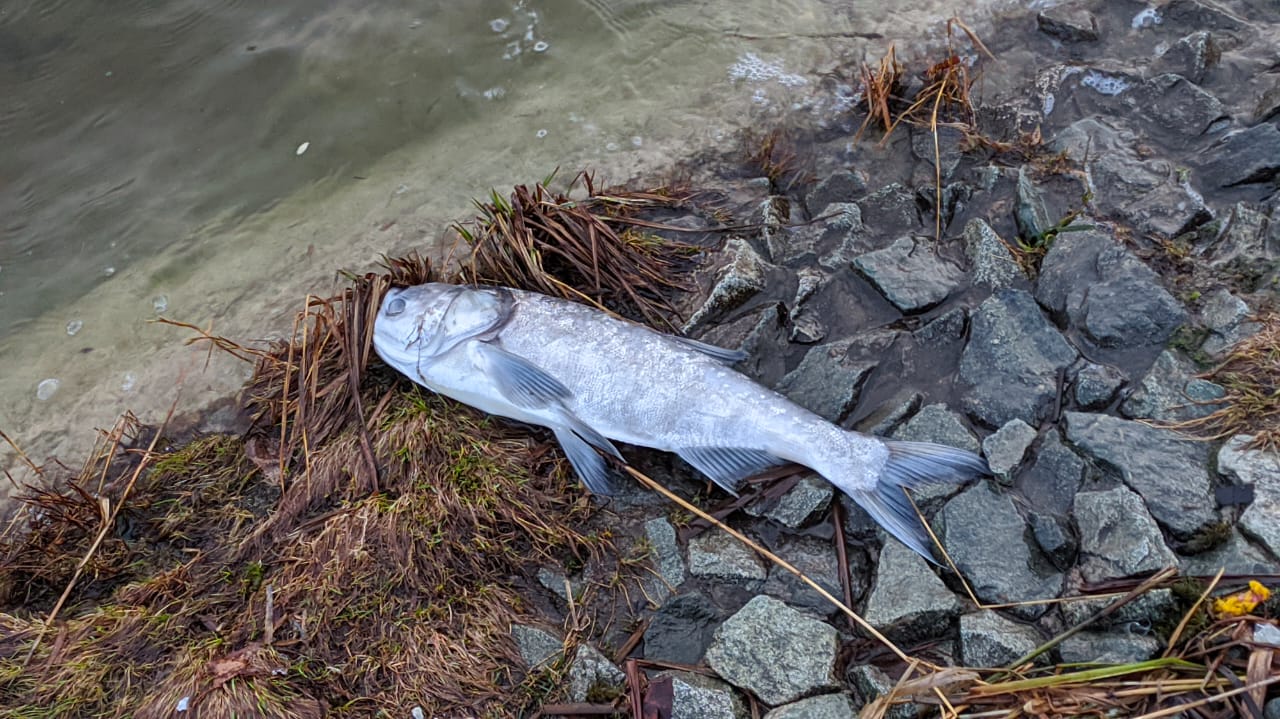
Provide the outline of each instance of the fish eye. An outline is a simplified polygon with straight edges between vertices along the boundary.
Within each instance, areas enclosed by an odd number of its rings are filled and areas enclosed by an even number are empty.
[[[403,312],[406,307],[406,301],[402,298],[395,298],[387,305],[386,314],[389,316],[394,316]]]

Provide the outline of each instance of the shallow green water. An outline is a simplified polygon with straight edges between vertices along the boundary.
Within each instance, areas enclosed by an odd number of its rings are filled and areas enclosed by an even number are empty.
[[[0,278],[0,425],[40,459],[91,443],[87,426],[105,427],[126,408],[156,422],[181,386],[181,407],[193,409],[233,393],[250,368],[182,345],[185,333],[146,322],[161,313],[248,341],[279,336],[307,292],[327,292],[337,268],[368,269],[380,254],[435,248],[448,222],[466,215],[469,197],[543,176],[555,167],[593,166],[613,181],[660,170],[697,149],[724,142],[751,118],[812,94],[814,78],[840,55],[882,52],[890,40],[944,15],[929,2],[899,3],[891,14],[870,4],[813,0],[675,3],[638,0],[583,0],[440,2],[322,0],[82,3],[25,0],[0,7]]]

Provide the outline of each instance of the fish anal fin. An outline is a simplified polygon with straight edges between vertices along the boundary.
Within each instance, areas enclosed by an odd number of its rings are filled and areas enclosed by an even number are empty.
[[[476,342],[471,345],[486,370],[486,374],[498,385],[500,391],[513,403],[524,408],[535,409],[558,403],[572,396],[572,392],[559,381],[536,365],[489,342]]]
[[[592,493],[604,496],[610,496],[616,493],[617,489],[612,473],[604,457],[590,444],[567,427],[554,428],[554,433],[566,456],[579,478]]]
[[[689,447],[676,450],[679,456],[718,485],[735,496],[746,478],[787,462],[787,461],[762,450],[726,447]]]
[[[747,352],[740,350],[730,350],[685,337],[669,335],[674,340],[688,347],[727,364],[735,364],[744,360],[749,356]]]

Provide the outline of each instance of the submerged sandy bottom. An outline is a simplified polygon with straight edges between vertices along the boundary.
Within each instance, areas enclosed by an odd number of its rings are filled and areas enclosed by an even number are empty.
[[[234,397],[253,368],[224,354],[184,344],[191,332],[149,322],[158,315],[195,324],[245,343],[260,343],[284,336],[309,293],[327,295],[340,286],[337,269],[365,272],[376,267],[378,257],[416,250],[436,255],[448,252],[448,223],[469,216],[469,198],[539,179],[558,166],[566,180],[572,169],[588,166],[610,181],[659,176],[678,161],[709,147],[729,148],[736,130],[813,95],[818,72],[831,69],[839,56],[877,58],[895,37],[919,44],[941,36],[943,14],[929,1],[898,8],[892,17],[868,21],[839,3],[796,1],[784,8],[761,2],[677,5],[587,2],[591,11],[546,31],[551,39],[544,61],[481,102],[467,86],[444,100],[484,110],[466,112],[364,167],[343,165],[339,145],[359,138],[312,136],[302,130],[268,151],[280,154],[279,164],[314,163],[317,178],[268,208],[246,218],[218,217],[124,267],[83,295],[62,302],[0,341],[0,425],[38,464],[54,457],[73,464],[94,442],[93,428],[109,428],[121,413],[132,410],[143,422],[158,423],[176,399],[180,427],[215,429],[235,417],[231,410],[208,411]],[[3,446],[0,467],[20,467],[16,454]],[[820,122],[841,108],[821,104],[812,110]],[[965,19],[980,29],[982,17]],[[9,263],[3,273],[22,271]]]

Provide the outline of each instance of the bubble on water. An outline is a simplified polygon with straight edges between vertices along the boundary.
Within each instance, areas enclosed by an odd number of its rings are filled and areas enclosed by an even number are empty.
[[[1111,96],[1118,95],[1129,89],[1130,85],[1123,78],[1109,76],[1095,72],[1088,72],[1081,80],[1081,85],[1088,87],[1101,94]]]
[[[535,136],[539,139],[545,138],[548,134],[548,129],[543,128],[536,131]]]
[[[538,41],[534,43],[532,48],[534,52],[539,53],[546,52],[549,48],[549,44],[544,41]]]
[[[107,266],[103,271],[105,276],[109,277],[114,275],[116,272],[116,268],[113,266]]]
[[[638,148],[643,145],[643,138],[639,136],[633,136],[630,140],[632,146]]]
[[[66,324],[66,334],[69,336],[73,336],[81,330],[83,326],[83,322],[78,319],[73,319]]]
[[[496,86],[485,90],[482,94],[486,99],[493,100],[503,97],[506,93],[505,88],[500,86]]]
[[[420,19],[414,19],[410,24],[410,29],[417,29],[423,25],[423,21]]]
[[[503,56],[503,59],[510,60],[520,55],[522,51],[522,47],[518,41],[514,41],[506,44],[506,51]]]
[[[739,57],[737,61],[729,67],[729,75],[731,79],[755,82],[775,81],[787,87],[797,87],[807,84],[807,79],[799,75],[786,72],[780,62],[764,60],[754,53],[748,52]]]
[[[309,141],[303,141],[297,148],[295,152],[296,155],[299,156],[303,155],[309,148]]]
[[[154,297],[152,301],[153,308],[156,314],[162,314],[167,310],[169,301],[166,295],[161,294]]]
[[[36,390],[36,398],[41,401],[46,401],[52,398],[56,393],[60,385],[60,381],[55,378],[48,378],[39,383]]]
[[[489,26],[494,33],[503,33],[509,26],[509,21],[504,18],[497,18],[489,21]]]
[[[615,142],[608,142],[605,147],[606,151],[615,152],[619,150],[620,146]]]
[[[130,392],[136,388],[137,384],[137,375],[133,372],[125,372],[122,379],[121,388],[122,392]]]
[[[1161,24],[1163,19],[1157,8],[1146,8],[1135,15],[1130,22],[1133,29],[1138,29],[1150,27]]]

